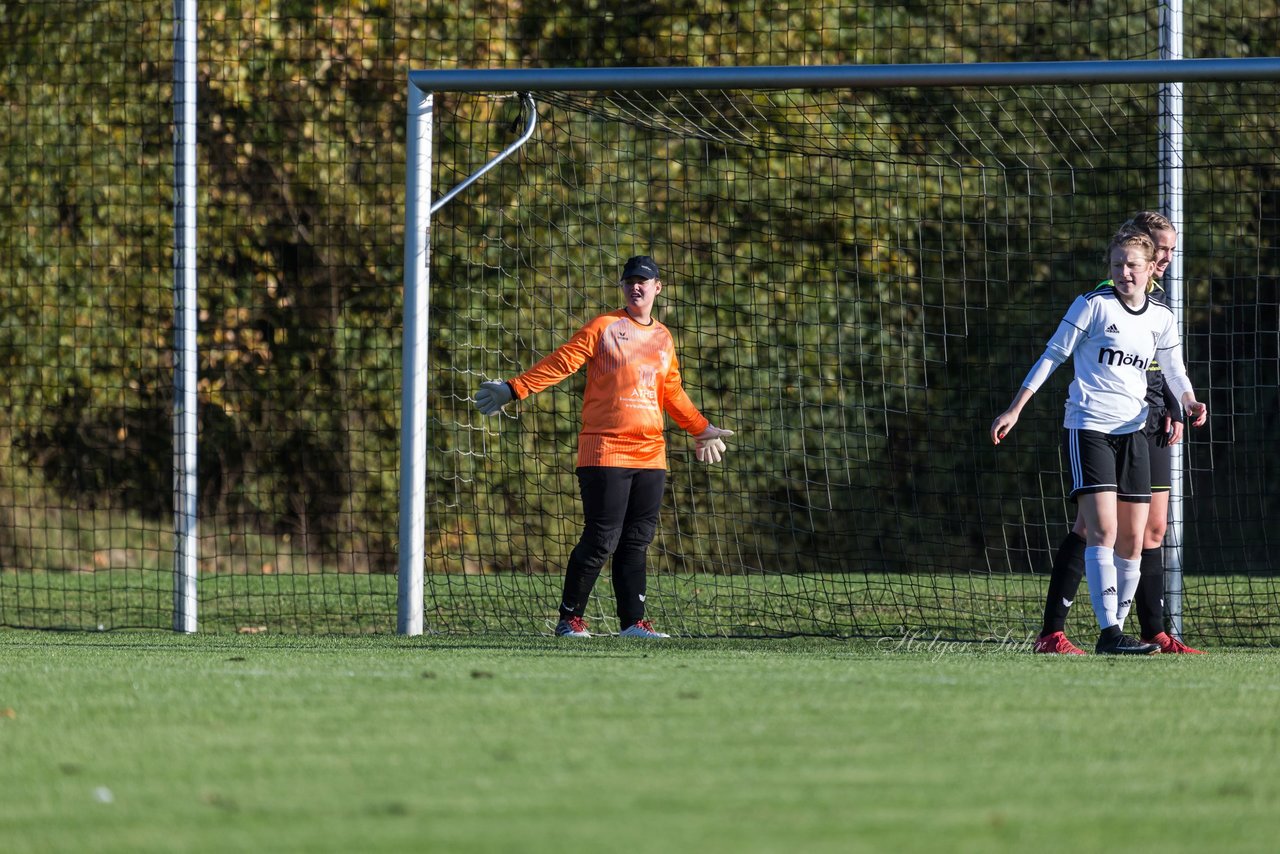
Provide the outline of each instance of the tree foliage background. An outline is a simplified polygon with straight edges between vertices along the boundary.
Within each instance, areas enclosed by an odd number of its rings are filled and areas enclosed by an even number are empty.
[[[314,561],[355,571],[395,569],[406,75],[409,68],[894,63],[1158,58],[1158,11],[1137,0],[889,3],[654,0],[628,6],[585,0],[536,5],[512,0],[317,2],[200,2],[199,9],[201,507],[210,568],[244,570],[273,560],[255,538],[284,538],[299,570]],[[830,293],[796,299],[812,317],[762,313],[758,289],[771,286],[780,305],[807,286],[786,271],[849,269],[852,250],[861,279],[844,295],[877,352],[908,347],[895,376],[870,378],[880,397],[860,402],[811,400],[811,424],[786,425],[736,452],[799,461],[843,454],[865,464],[820,508],[799,474],[733,476],[719,488],[771,516],[764,539],[807,533],[836,553],[879,552],[877,568],[910,568],[904,544],[931,542],[931,567],[1021,569],[1042,555],[1059,519],[986,516],[965,504],[971,494],[1017,496],[1035,472],[983,469],[975,436],[1007,400],[1056,319],[1019,315],[1020,299],[1052,282],[1054,307],[1087,285],[1103,234],[1150,189],[1124,183],[1153,161],[1155,140],[1109,157],[1111,199],[1042,198],[1044,225],[1064,216],[1063,242],[1016,246],[1017,235],[975,231],[960,199],[975,197],[960,168],[931,194],[908,165],[947,157],[963,167],[968,149],[938,150],[936,139],[964,140],[963,111],[946,112],[936,91],[866,96],[858,156],[883,168],[859,198],[837,197],[840,179],[810,181],[798,208],[770,211],[744,189],[715,185],[731,175],[805,176],[818,161],[800,145],[726,145],[700,138],[654,154],[655,162],[702,161],[704,195],[667,198],[661,218],[664,239],[688,250],[678,263],[686,281],[733,281],[697,307],[673,292],[669,324],[679,328],[704,406],[744,418],[769,408],[768,391],[805,396],[804,373],[831,368],[803,330],[829,323]],[[0,169],[9,192],[0,207],[0,555],[8,566],[60,569],[57,549],[31,556],[36,527],[75,529],[87,510],[124,511],[163,531],[172,510],[172,4],[115,0],[0,3],[5,68],[0,78]],[[1275,454],[1239,461],[1228,444],[1259,448],[1275,426],[1278,188],[1275,86],[1202,87],[1187,125],[1197,162],[1186,234],[1189,357],[1221,420],[1192,469],[1202,501],[1191,511],[1206,547],[1272,571],[1262,529],[1274,511]],[[526,193],[574,205],[574,187],[478,186],[447,215],[433,262],[432,382],[443,402],[433,421],[436,569],[545,569],[557,551],[548,519],[576,517],[571,469],[565,463],[577,427],[568,396],[529,414],[519,438],[488,450],[542,461],[494,473],[485,523],[464,521],[455,492],[472,473],[448,458],[475,431],[442,429],[467,409],[468,384],[501,364],[467,365],[479,316],[521,333],[506,367],[525,366],[607,302],[608,222],[572,237],[588,248],[553,262],[588,282],[552,304],[512,303],[509,272],[553,261],[501,258],[502,236],[516,228],[531,254],[533,225],[513,208],[555,216]],[[1280,42],[1280,13],[1273,2],[1227,0],[1188,7],[1187,56],[1265,56]],[[445,93],[439,101],[438,185],[453,184],[510,137],[511,104]],[[965,322],[962,287],[981,287],[981,275],[953,276],[956,243],[976,244],[1000,262],[1013,335],[1006,342],[930,336],[934,329]],[[825,418],[874,419],[879,412],[893,426],[861,424],[863,447],[821,447]],[[1058,403],[1043,400],[1039,464],[1051,468]],[[946,282],[941,303],[885,290],[924,280]],[[1032,113],[1007,138],[1053,137],[1052,117]],[[931,389],[928,413],[908,412],[905,388]],[[844,539],[806,520],[824,508],[850,533]],[[1242,131],[1210,106],[1226,98],[1249,119]],[[667,555],[675,565],[706,569],[721,546],[701,555]],[[939,411],[952,413],[952,432],[922,443]],[[912,241],[882,240],[888,221],[912,223]],[[557,318],[539,332],[520,324],[532,306]],[[1003,166],[1042,153],[1012,149],[987,154]],[[770,362],[775,342],[813,361]],[[611,141],[587,128],[582,153]],[[679,224],[705,224],[703,233],[671,236]],[[1017,192],[983,205],[1031,203]],[[752,245],[768,216],[768,250]],[[904,205],[885,212],[871,189]],[[1133,112],[1150,109],[1147,91],[1135,94]],[[980,120],[1000,125],[998,99]],[[627,235],[643,235],[644,225],[616,223]]]

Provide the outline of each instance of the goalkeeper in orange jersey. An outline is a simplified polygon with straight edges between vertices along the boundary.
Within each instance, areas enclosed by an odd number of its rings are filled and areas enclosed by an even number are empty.
[[[723,439],[733,432],[715,427],[698,410],[684,390],[671,332],[653,317],[654,304],[663,287],[657,264],[650,256],[635,256],[626,261],[620,281],[625,306],[592,319],[566,342],[527,371],[507,381],[484,382],[474,397],[477,408],[486,415],[495,414],[514,399],[522,399],[556,384],[588,366],[577,460],[577,471],[585,520],[584,530],[569,559],[555,635],[580,638],[592,636],[584,619],[587,603],[605,562],[612,556],[612,579],[622,637],[665,638],[645,617],[647,549],[656,532],[666,477],[666,451],[663,412],[696,438],[696,456],[702,462],[719,462],[726,449]]]

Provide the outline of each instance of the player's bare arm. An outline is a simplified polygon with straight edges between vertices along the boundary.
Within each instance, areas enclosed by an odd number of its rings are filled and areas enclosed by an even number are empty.
[[[990,433],[994,445],[999,445],[1001,441],[1013,428],[1019,419],[1021,411],[1035,392],[1023,386],[1018,391],[1008,409],[997,417],[992,423]]]

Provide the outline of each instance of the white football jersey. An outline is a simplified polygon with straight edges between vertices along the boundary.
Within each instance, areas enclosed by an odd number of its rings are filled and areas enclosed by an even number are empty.
[[[1148,298],[1141,309],[1134,310],[1125,304],[1110,287],[1085,293],[1073,302],[1047,346],[1042,362],[1052,362],[1055,367],[1072,357],[1075,377],[1069,388],[1063,427],[1115,434],[1129,433],[1142,428],[1147,418],[1147,368],[1157,359],[1168,379],[1183,379],[1186,375],[1175,317],[1166,305]],[[1022,385],[1035,392],[1048,375],[1038,362]]]

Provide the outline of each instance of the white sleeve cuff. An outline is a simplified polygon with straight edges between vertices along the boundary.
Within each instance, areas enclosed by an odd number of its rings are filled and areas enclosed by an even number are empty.
[[[1022,387],[1026,388],[1033,392],[1038,391],[1041,386],[1061,363],[1053,358],[1046,352],[1033,366],[1022,383]]]
[[[1165,380],[1169,387],[1181,405],[1185,394],[1190,394],[1194,399],[1194,390],[1189,379],[1185,374],[1177,375],[1165,374]]]

